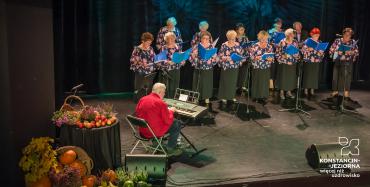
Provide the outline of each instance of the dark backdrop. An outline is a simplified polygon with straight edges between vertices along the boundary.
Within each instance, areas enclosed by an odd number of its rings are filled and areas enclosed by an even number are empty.
[[[333,42],[336,33],[340,33],[343,27],[349,26],[354,28],[356,34],[354,38],[360,38],[360,57],[355,69],[354,80],[369,80],[370,60],[370,54],[365,52],[370,43],[369,26],[366,22],[369,17],[369,3],[365,0],[275,0],[201,0],[129,0],[125,1],[119,0],[83,0],[75,1],[59,0],[54,2],[55,58],[56,90],[57,98],[60,98],[62,93],[80,82],[85,84],[85,90],[89,93],[116,92],[129,92],[133,90],[133,74],[129,69],[129,60],[133,47],[139,44],[141,33],[148,31],[156,35],[160,27],[164,25],[167,18],[171,16],[176,16],[184,41],[189,41],[194,33],[198,30],[198,22],[206,19],[210,25],[209,31],[216,37],[221,36],[219,44],[225,41],[225,33],[228,29],[232,29],[237,21],[246,24],[248,35],[251,39],[255,39],[258,31],[262,29],[269,29],[275,16],[281,17],[284,21],[284,28],[291,27],[292,23],[298,20],[302,22],[305,29],[309,30],[313,27],[319,27],[322,32],[322,40]],[[320,83],[323,88],[330,86],[332,63],[324,63],[321,68]],[[189,78],[181,80],[181,86],[188,89],[191,85],[191,67],[187,65],[182,70],[182,75]],[[215,87],[218,84],[216,70]]]

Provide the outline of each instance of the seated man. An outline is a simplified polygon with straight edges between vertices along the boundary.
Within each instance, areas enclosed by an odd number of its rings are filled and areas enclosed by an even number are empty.
[[[167,151],[169,155],[177,155],[181,154],[181,150],[176,148],[177,141],[181,128],[180,121],[174,119],[175,108],[168,108],[167,104],[163,100],[164,96],[166,92],[166,86],[161,83],[155,83],[152,89],[152,93],[148,95],[141,98],[138,103],[136,107],[136,116],[143,119],[147,121],[149,125],[152,129],[156,137],[161,137],[167,133],[169,133],[169,138],[167,146]],[[142,136],[147,138],[151,138],[153,137],[148,128],[139,128],[139,131]]]

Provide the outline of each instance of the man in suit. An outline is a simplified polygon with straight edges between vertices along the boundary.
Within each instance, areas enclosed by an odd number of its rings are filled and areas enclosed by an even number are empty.
[[[293,28],[295,32],[294,35],[294,39],[298,41],[299,45],[299,49],[300,48],[303,46],[303,42],[308,38],[308,33],[307,31],[302,29],[303,27],[301,22],[297,21],[293,23]]]

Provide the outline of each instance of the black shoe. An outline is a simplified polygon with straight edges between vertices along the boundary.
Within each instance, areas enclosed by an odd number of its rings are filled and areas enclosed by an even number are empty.
[[[221,100],[219,103],[219,110],[224,111],[226,110],[226,107],[227,103],[222,102]]]
[[[206,107],[208,108],[208,112],[214,113],[218,113],[218,112],[213,110],[212,105],[212,103],[206,103]]]

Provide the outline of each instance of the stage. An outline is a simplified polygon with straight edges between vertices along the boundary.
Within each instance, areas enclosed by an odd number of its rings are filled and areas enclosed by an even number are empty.
[[[282,107],[277,104],[267,103],[263,109],[272,117],[254,120],[244,121],[235,115],[220,111],[216,116],[214,125],[188,125],[181,131],[199,148],[208,148],[205,152],[191,159],[187,157],[191,152],[172,160],[168,173],[167,186],[204,186],[217,185],[252,186],[290,186],[288,181],[294,181],[295,186],[308,186],[319,185],[330,186],[328,180],[333,185],[342,186],[370,186],[369,174],[370,168],[370,147],[366,145],[370,140],[370,91],[353,91],[351,97],[359,102],[363,106],[356,110],[361,114],[337,114],[335,110],[326,109],[318,102],[328,97],[329,92],[322,92],[317,94],[317,102],[304,100],[306,105],[312,107],[311,118],[300,116],[306,121],[305,125],[296,113],[288,112],[278,112]],[[324,144],[338,141],[338,137],[359,138],[360,164],[361,168],[353,171],[360,172],[361,178],[348,178],[336,179],[321,175],[309,166],[305,157],[305,151],[312,144]],[[129,153],[135,140],[127,123],[123,118],[127,114],[134,113],[135,104],[131,100],[117,99],[87,100],[87,103],[106,101],[113,103],[121,121],[121,133],[122,155]],[[214,102],[215,110],[218,104]]]

